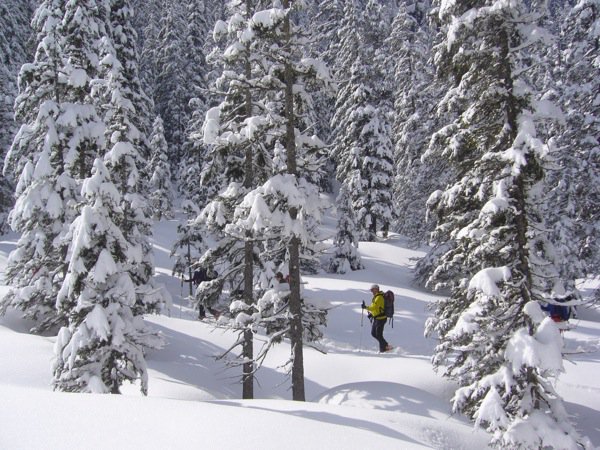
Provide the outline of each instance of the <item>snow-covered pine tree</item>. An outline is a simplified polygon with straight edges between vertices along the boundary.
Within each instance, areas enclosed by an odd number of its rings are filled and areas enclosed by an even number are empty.
[[[340,46],[340,36],[338,27],[343,18],[344,0],[324,0],[316,2],[308,2],[306,6],[306,25],[310,33],[316,38],[309,40],[310,50],[310,55],[321,60],[330,68],[334,70]],[[323,89],[314,94],[314,107],[317,112],[316,132],[325,142],[330,142],[332,129],[331,124],[331,119],[335,111],[333,107],[335,100],[335,84],[331,84],[330,89]],[[331,176],[335,170],[333,161],[328,161],[331,167],[327,169]],[[332,186],[327,187],[331,190]]]
[[[144,143],[147,139],[135,124],[136,111],[134,102],[141,94],[133,89],[141,89],[141,83],[135,79],[137,70],[130,70],[137,65],[137,61],[130,59],[136,57],[135,40],[122,38],[122,33],[129,36],[134,33],[125,33],[125,29],[129,27],[133,16],[127,0],[112,0],[109,5],[110,13],[105,19],[108,23],[107,28],[114,39],[104,39],[102,64],[103,70],[103,83],[98,100],[101,104],[106,116],[108,149],[104,156],[104,161],[111,174],[111,178],[121,196],[121,208],[123,213],[115,222],[129,243],[129,273],[136,287],[137,297],[136,312],[157,312],[170,303],[168,293],[154,282],[154,262],[150,239],[152,222],[150,218],[151,214],[141,176],[141,171],[147,164],[143,154]]]
[[[158,38],[160,27],[160,18],[162,14],[162,0],[134,0],[133,4],[136,13],[134,16],[134,27],[138,34],[140,54],[140,62],[139,66],[140,74],[140,79],[143,89],[154,103],[157,79],[157,53],[159,49]]]
[[[214,75],[206,59],[210,32],[212,31],[211,8],[207,6],[205,0],[189,0],[186,10],[187,17],[186,36],[183,42],[185,46],[183,50],[186,63],[184,69],[184,76],[188,84],[187,88],[189,99],[186,110],[187,121],[181,159],[177,167],[178,189],[184,197],[195,202],[200,208],[205,206],[207,200],[200,183],[202,169],[207,151],[202,142],[202,130],[204,119],[209,103],[210,95],[208,89],[208,83],[209,77],[214,82]]]
[[[32,21],[37,34],[38,45],[33,63],[24,65],[20,74],[20,93],[16,103],[16,116],[23,124],[7,156],[7,169],[20,176],[17,188],[17,201],[11,217],[11,227],[21,234],[16,250],[12,252],[7,266],[6,279],[11,289],[3,301],[3,308],[11,305],[24,311],[24,316],[38,320],[35,331],[41,331],[63,323],[65,317],[55,310],[56,296],[67,270],[67,241],[63,239],[76,213],[74,208],[79,196],[77,185],[91,168],[91,159],[104,148],[104,125],[98,116],[90,94],[92,81],[98,74],[99,50],[99,34],[104,29],[95,2],[91,1],[76,5],[55,0],[41,2]]]
[[[391,34],[393,20],[398,10],[397,0],[366,0],[363,7],[359,8],[362,42],[372,60],[371,67],[371,77],[370,81],[375,97],[373,104],[377,106],[388,123],[393,123],[393,98],[396,82],[394,67],[390,62],[389,56],[393,49],[386,38]]]
[[[342,185],[338,196],[336,200],[338,221],[337,224],[337,233],[333,242],[333,248],[334,254],[330,259],[328,265],[328,272],[344,274],[350,270],[358,270],[364,268],[358,250],[358,237],[356,231],[356,226],[354,220],[354,214],[350,200],[350,196],[346,185]]]
[[[300,51],[306,41],[293,19],[301,4],[285,0],[280,3],[275,1],[272,8],[255,12],[249,22],[249,27],[245,35],[252,41],[260,58],[257,63],[268,73],[271,86],[266,92],[269,134],[274,152],[274,174],[264,183],[248,193],[241,204],[236,209],[234,222],[226,226],[226,231],[241,236],[249,232],[258,234],[265,240],[267,252],[278,252],[270,246],[276,244],[287,251],[290,293],[286,307],[288,320],[283,331],[290,338],[291,350],[290,362],[293,400],[305,400],[303,350],[304,330],[307,325],[306,319],[313,317],[317,322],[324,316],[323,311],[309,310],[309,303],[305,298],[303,307],[300,286],[300,266],[302,249],[312,250],[318,239],[314,225],[320,219],[322,207],[317,186],[320,177],[314,175],[320,166],[323,144],[317,137],[307,133],[311,130],[310,97],[311,80],[329,77],[319,60],[304,58]]]
[[[147,328],[141,315],[136,314],[136,285],[129,272],[130,244],[114,220],[123,216],[120,195],[102,161],[99,157],[94,163],[92,175],[83,182],[82,195],[85,200],[81,213],[73,223],[68,237],[71,243],[68,273],[58,295],[57,308],[68,316],[68,326],[61,328],[55,346],[54,385],[56,389],[67,392],[120,393],[120,386],[126,381],[133,382],[139,380],[142,393],[146,396],[148,389],[148,377],[144,354],[144,348],[159,346],[160,342]]]
[[[140,54],[138,48],[139,39],[133,25],[135,16],[131,0],[110,0],[110,16],[112,44],[117,58],[121,63],[121,72],[123,89],[127,91],[127,98],[131,103],[136,113],[131,119],[132,123],[140,132],[136,144],[142,157],[146,159],[150,159],[150,152],[148,138],[151,132],[154,118],[153,110],[154,104],[143,87],[139,68]]]
[[[154,217],[159,220],[173,217],[173,188],[171,182],[171,176],[170,167],[168,159],[168,149],[164,134],[163,122],[161,118],[157,116],[154,122],[152,133],[150,140],[151,158],[147,172],[150,174],[150,185],[149,189],[150,193],[149,201]]]
[[[566,125],[558,141],[558,151],[555,157],[558,167],[552,178],[557,186],[549,197],[548,211],[553,214],[555,233],[554,241],[559,251],[563,273],[573,278],[600,273],[600,105],[598,98],[600,83],[597,74],[600,67],[600,60],[597,55],[598,35],[594,30],[600,25],[600,2],[592,0],[581,0],[572,7],[564,21],[561,39],[563,43],[562,65],[556,69],[564,77],[563,109],[566,117]]]
[[[221,104],[208,112],[204,126],[204,142],[210,149],[205,164],[202,181],[206,193],[219,192],[205,208],[199,218],[199,222],[218,239],[216,246],[208,251],[201,260],[202,266],[218,268],[218,278],[208,283],[203,283],[197,291],[198,300],[210,306],[218,300],[227,281],[229,287],[229,303],[242,299],[238,304],[236,316],[247,313],[261,292],[259,280],[261,265],[257,258],[255,233],[251,230],[243,230],[239,233],[225,233],[226,225],[234,221],[234,212],[246,193],[266,179],[272,158],[266,151],[265,144],[270,140],[265,131],[268,120],[265,104],[258,102],[256,96],[262,96],[261,90],[268,90],[273,82],[255,62],[258,56],[254,51],[248,21],[254,10],[253,1],[229,3],[229,18],[227,22],[216,22],[214,37],[224,45],[214,51],[210,58],[222,67],[222,76],[216,80],[216,88],[226,95]],[[240,330],[240,338],[230,351],[238,345],[242,347],[243,398],[253,398],[254,362],[253,333],[244,321],[234,320],[232,326]]]
[[[335,139],[332,156],[337,165],[336,177],[339,181],[348,185],[358,226],[360,240],[375,240],[377,231],[387,232],[393,219],[392,208],[393,155],[393,147],[391,139],[391,129],[387,121],[386,112],[380,109],[377,102],[379,96],[372,83],[380,77],[374,76],[372,67],[368,62],[373,60],[375,53],[374,47],[364,47],[360,33],[364,31],[364,25],[359,19],[360,11],[353,2],[347,2],[344,11],[344,21],[340,29],[342,40],[336,71],[336,77],[343,80],[338,91],[332,123]]]
[[[194,295],[193,272],[200,258],[206,252],[206,245],[204,241],[205,230],[195,222],[200,211],[193,201],[183,200],[181,207],[187,219],[178,225],[177,230],[178,237],[173,246],[170,257],[175,257],[175,263],[173,269],[173,275],[181,277],[182,286],[186,276],[189,283],[189,294],[188,298],[190,302],[195,302]]]
[[[427,241],[433,222],[426,219],[426,201],[430,193],[445,186],[442,170],[430,161],[424,162],[420,160],[427,148],[431,134],[436,125],[436,117],[433,105],[438,102],[439,96],[436,87],[434,69],[429,61],[432,51],[434,29],[430,28],[427,19],[430,2],[415,1],[401,4],[392,25],[392,32],[385,41],[389,49],[387,64],[395,75],[393,132],[395,145],[394,207],[398,213],[392,229],[397,232],[408,237],[416,246]]]
[[[214,197],[215,193],[213,190],[216,186],[204,185],[202,181],[203,177],[203,169],[206,168],[209,151],[207,147],[203,142],[203,129],[206,112],[206,105],[201,98],[194,98],[190,100],[190,106],[192,110],[190,119],[185,132],[186,139],[183,145],[183,153],[182,160],[178,167],[177,185],[176,187],[182,197],[195,203],[197,208],[201,208],[205,206],[210,198]]]
[[[66,89],[61,99],[65,111],[63,120],[65,124],[71,124],[65,158],[66,167],[76,180],[82,181],[89,176],[93,162],[103,149],[105,125],[99,114],[99,109],[92,95],[93,85],[100,76],[100,61],[102,53],[101,38],[107,34],[109,30],[106,23],[107,5],[100,0],[85,0],[81,2],[65,2],[65,13],[60,26],[60,31],[63,37],[62,55],[66,58],[62,75],[65,79]]]
[[[186,63],[183,68],[187,89],[187,99],[195,98],[200,100],[204,105],[208,104],[209,93],[207,90],[207,80],[210,69],[206,61],[206,50],[212,47],[209,44],[214,23],[211,16],[211,10],[215,5],[207,4],[206,0],[188,0],[185,8],[186,24],[185,32],[183,54]],[[188,115],[193,109],[188,103],[187,108]]]
[[[3,1],[0,5],[0,64],[0,104],[0,173],[3,173],[5,155],[18,128],[14,118],[13,104],[18,94],[17,76],[20,68],[25,62],[31,60],[33,56],[33,49],[28,48],[32,32],[29,23],[33,14],[33,10],[29,2],[11,1]],[[0,178],[0,234],[8,230],[8,213],[14,204],[14,187],[16,180],[9,171],[5,171],[4,176]]]
[[[186,35],[186,24],[185,5],[178,1],[170,0],[162,0],[162,14],[160,18],[160,28],[157,40],[158,47],[155,52],[156,76],[156,82],[154,95],[155,113],[163,118],[165,129],[165,137],[169,145],[169,160],[174,168],[181,159],[185,135],[185,131],[189,118],[187,114],[187,106],[190,99],[189,85],[184,68],[188,65],[184,55],[185,43],[182,38]]]
[[[18,81],[19,94],[14,105],[16,121],[24,124],[15,137],[4,162],[4,176],[16,181],[23,172],[25,166],[39,150],[37,143],[44,140],[38,136],[37,140],[32,136],[34,123],[41,105],[47,100],[60,101],[61,95],[58,77],[62,66],[61,46],[62,42],[58,27],[64,13],[63,5],[57,1],[48,0],[41,3],[34,13],[31,24],[33,30],[36,46],[33,62],[23,65],[20,69]],[[38,126],[34,129],[40,133],[44,133]],[[42,119],[41,125],[45,124]]]
[[[451,288],[451,297],[436,304],[435,316],[427,323],[427,333],[435,332],[439,340],[433,359],[435,367],[445,367],[444,374],[456,380],[461,386],[454,396],[454,409],[462,412],[493,433],[492,443],[504,448],[575,448],[586,443],[570,424],[561,399],[553,388],[551,380],[562,370],[561,341],[559,331],[551,319],[542,315],[540,303],[564,295],[564,284],[559,277],[539,206],[544,192],[544,161],[548,147],[536,137],[536,116],[532,106],[533,90],[522,77],[527,70],[528,51],[543,32],[535,29],[536,10],[527,9],[530,4],[481,1],[467,4],[438,2],[439,13],[448,26],[448,37],[438,48],[437,67],[451,82],[450,89],[443,101],[446,107],[459,109],[461,117],[438,132],[438,149],[456,168],[457,179],[446,190],[435,195],[429,204],[439,220],[434,237],[440,241],[453,241],[453,247],[438,260],[438,267],[429,280],[429,286]]]

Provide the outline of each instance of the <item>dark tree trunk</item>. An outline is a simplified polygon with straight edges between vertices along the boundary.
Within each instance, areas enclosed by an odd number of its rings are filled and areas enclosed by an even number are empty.
[[[242,356],[245,362],[243,366],[243,391],[242,395],[244,399],[250,399],[254,398],[253,387],[254,375],[253,332],[247,328],[243,334]],[[252,305],[253,301],[253,262],[254,264],[253,251],[254,246],[251,239],[252,235],[252,231],[247,231],[246,234],[247,239],[245,243],[244,252],[244,300],[247,305]],[[252,187],[254,175],[253,166],[253,155],[252,146],[248,145],[245,152],[244,170],[245,169],[244,186],[247,190]],[[245,100],[246,117],[251,117],[252,113],[252,101],[250,89],[246,87]],[[252,78],[250,62],[246,60],[245,67],[245,75],[248,80]],[[251,11],[250,1],[246,0],[246,8],[248,12]]]
[[[302,316],[300,292],[300,241],[295,235],[289,242],[289,263],[290,287],[291,293],[289,303],[289,307],[291,315],[290,332],[292,359],[292,392],[293,400],[305,401],[303,356],[302,325]],[[289,60],[284,63],[285,103],[286,135],[285,139],[288,173],[297,176],[297,170],[294,123],[294,100],[293,95],[294,73]],[[283,31],[286,42],[290,49],[291,34],[290,19],[286,15]],[[291,208],[289,212],[292,220],[297,220],[297,208]],[[283,0],[282,4],[286,9],[290,7],[290,0]]]

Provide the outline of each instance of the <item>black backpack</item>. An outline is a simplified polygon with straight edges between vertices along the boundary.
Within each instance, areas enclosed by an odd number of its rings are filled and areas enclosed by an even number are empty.
[[[394,293],[390,290],[389,290],[384,293],[383,298],[384,296],[384,313],[388,320],[391,324],[393,328],[394,303]]]

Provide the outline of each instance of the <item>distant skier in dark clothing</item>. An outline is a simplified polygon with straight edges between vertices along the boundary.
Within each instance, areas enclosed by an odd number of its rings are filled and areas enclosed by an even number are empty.
[[[185,282],[189,282],[193,283],[196,287],[200,285],[201,282],[213,280],[215,277],[213,272],[201,267],[193,272],[193,277],[189,280],[184,280]],[[198,305],[199,312],[198,310],[198,318],[201,320],[206,317],[205,308],[201,301]]]
[[[389,351],[392,349],[383,336],[383,331],[387,318],[384,312],[384,297],[378,285],[374,284],[370,289],[373,295],[372,303],[368,307],[363,300],[362,307],[363,309],[367,309],[369,317],[372,321],[372,326],[371,335],[379,342],[379,349],[381,353]]]
[[[275,275],[275,281],[278,283],[275,283],[274,289],[277,291],[289,291],[290,287],[289,284],[289,274],[288,276],[284,276],[281,272],[277,272]]]

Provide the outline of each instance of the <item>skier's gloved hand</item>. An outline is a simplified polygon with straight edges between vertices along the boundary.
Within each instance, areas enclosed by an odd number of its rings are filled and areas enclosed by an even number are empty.
[[[363,300],[361,307],[362,309],[366,309],[366,305],[364,301]]]
[[[367,316],[369,320],[373,318],[372,314],[369,312],[367,315]]]

